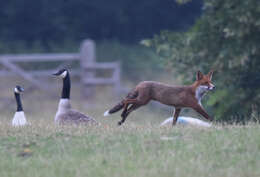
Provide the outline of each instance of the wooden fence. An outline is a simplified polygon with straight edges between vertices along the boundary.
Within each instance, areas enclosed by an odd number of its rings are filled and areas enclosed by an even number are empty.
[[[36,78],[38,76],[48,76],[59,69],[69,66],[72,62],[78,60],[80,63],[80,68],[71,72],[71,75],[77,75],[81,77],[81,82],[84,96],[90,99],[94,97],[95,93],[95,87],[98,85],[114,85],[114,93],[119,93],[121,88],[120,81],[120,62],[102,62],[97,63],[95,55],[95,43],[91,40],[86,40],[82,42],[79,53],[70,53],[48,54],[28,54],[6,55],[0,55],[0,64],[4,67],[0,71],[0,77],[8,76],[13,75],[18,75],[22,77],[26,80],[30,82],[33,86],[45,91],[49,91],[48,86],[49,88],[49,83],[44,83]],[[62,63],[57,68],[50,70],[25,70],[16,63],[23,62],[23,63],[30,62],[56,62],[58,61]],[[96,77],[96,72],[99,70],[112,70],[112,76],[104,78]]]

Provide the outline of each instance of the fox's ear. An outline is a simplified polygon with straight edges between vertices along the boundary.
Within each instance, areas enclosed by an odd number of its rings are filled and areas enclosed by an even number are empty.
[[[210,80],[212,79],[212,76],[214,71],[212,70],[207,74]]]
[[[203,73],[202,75],[201,71],[198,71],[196,76],[196,80],[201,80],[203,77]]]

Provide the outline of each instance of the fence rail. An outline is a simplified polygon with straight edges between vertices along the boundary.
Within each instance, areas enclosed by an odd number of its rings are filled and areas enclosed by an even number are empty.
[[[83,90],[84,96],[90,99],[94,97],[95,93],[95,85],[113,85],[116,93],[120,92],[121,87],[120,82],[120,62],[103,62],[97,63],[95,57],[95,43],[91,40],[85,40],[82,44],[79,53],[66,53],[44,54],[19,54],[15,55],[11,54],[5,55],[0,55],[0,63],[4,68],[0,70],[0,77],[18,75],[22,77],[26,80],[30,82],[34,86],[45,91],[48,91],[48,83],[44,83],[36,78],[34,78],[40,76],[44,77],[48,76],[52,73],[65,66],[70,64],[70,62],[76,61],[80,61],[80,68],[71,72],[72,75],[77,75],[81,77],[81,82]],[[28,71],[20,67],[18,63],[21,62],[56,62],[60,61],[63,63],[54,69],[40,70],[32,70]],[[112,70],[112,77],[100,78],[96,77],[95,72],[99,70]]]
[[[80,55],[75,53],[62,53],[58,54],[24,54],[10,55],[12,54],[4,55],[0,55],[0,60],[7,60],[13,62],[39,62],[56,61],[65,61],[78,60],[80,59]]]

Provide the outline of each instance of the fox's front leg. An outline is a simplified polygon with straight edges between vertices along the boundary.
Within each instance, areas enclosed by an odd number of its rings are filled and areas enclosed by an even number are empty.
[[[207,113],[201,105],[197,104],[196,106],[192,107],[193,109],[202,115],[202,116],[211,121],[213,120]]]
[[[179,115],[181,111],[181,109],[179,108],[175,108],[175,110],[173,118],[172,126],[174,126],[176,123]]]

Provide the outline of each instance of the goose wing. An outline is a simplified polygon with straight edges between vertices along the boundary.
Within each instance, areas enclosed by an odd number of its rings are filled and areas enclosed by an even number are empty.
[[[67,112],[61,115],[60,116],[60,121],[63,123],[74,123],[78,124],[83,123],[93,124],[97,124],[98,122],[94,119],[85,115],[82,113],[72,109]]]

